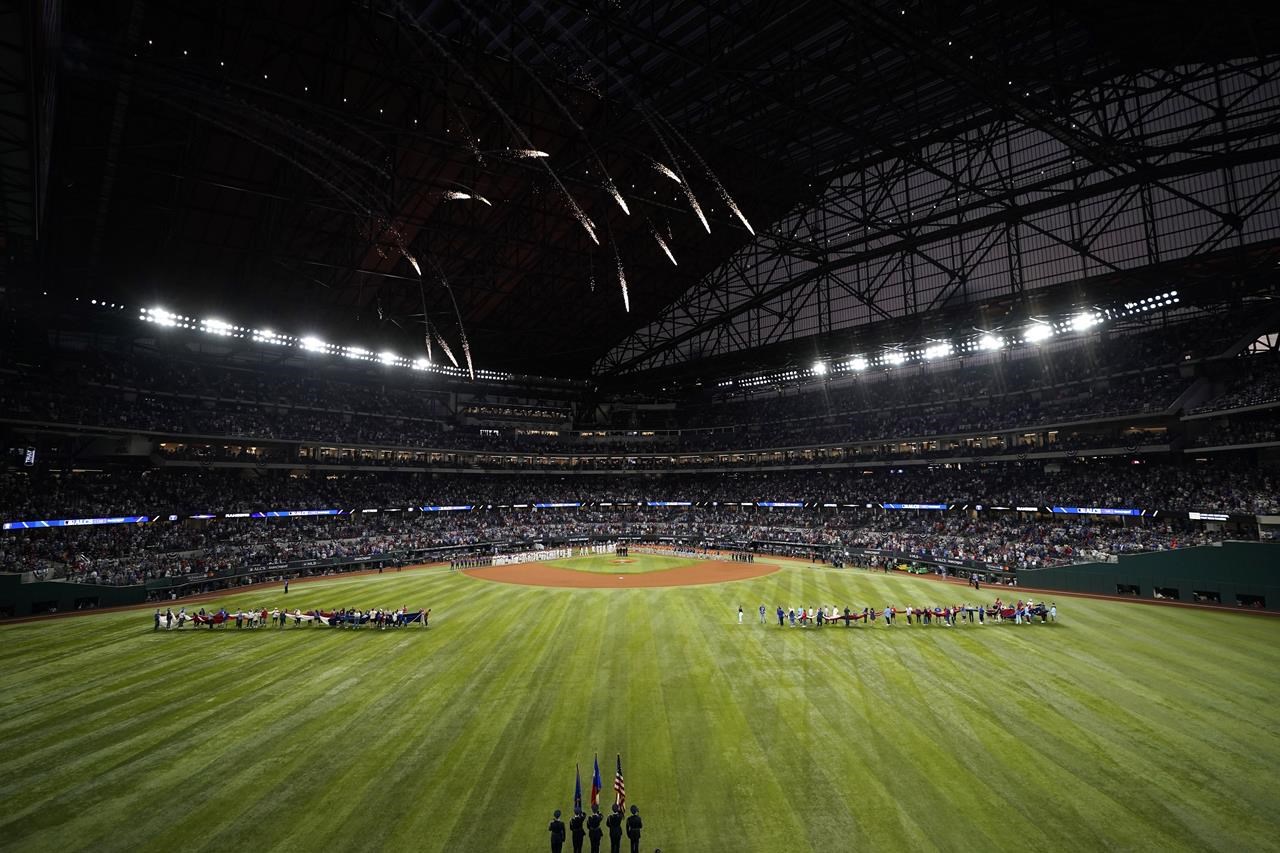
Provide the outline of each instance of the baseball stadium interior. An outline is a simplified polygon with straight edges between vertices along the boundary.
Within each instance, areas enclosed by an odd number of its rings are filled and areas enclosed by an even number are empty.
[[[0,0],[0,734],[33,757],[62,754],[35,724],[43,702],[53,718],[131,724],[115,710],[46,695],[45,670],[95,644],[95,625],[117,650],[78,676],[140,673],[156,696],[218,665],[229,678],[282,678],[254,651],[317,655],[318,700],[354,683],[325,672],[346,630],[391,626],[395,650],[367,655],[449,659],[448,680],[486,679],[488,655],[543,654],[575,608],[611,613],[580,629],[629,649],[627,661],[715,653],[740,643],[708,636],[752,627],[813,682],[840,681],[813,657],[844,661],[851,673],[940,665],[931,646],[967,644],[950,665],[959,684],[979,678],[984,654],[1015,662],[990,743],[937,741],[934,726],[984,728],[961,713],[924,722],[904,709],[901,741],[849,753],[849,762],[978,749],[1058,751],[1065,787],[1131,793],[1085,817],[1002,764],[1020,792],[965,800],[973,767],[927,794],[784,768],[764,778],[736,749],[822,754],[818,732],[855,737],[823,711],[708,709],[733,663],[678,695],[749,735],[692,768],[672,756],[701,726],[682,718],[658,671],[660,717],[598,705],[591,726],[553,716],[546,659],[483,736],[548,769],[549,791],[487,754],[458,772],[446,737],[461,737],[447,705],[418,710],[440,716],[439,733],[372,701],[243,722],[246,732],[297,726],[337,762],[356,759],[336,720],[368,716],[378,739],[402,724],[424,745],[411,756],[435,773],[460,772],[461,793],[512,813],[498,827],[446,803],[447,776],[365,792],[371,814],[324,815],[338,793],[230,777],[230,796],[277,798],[255,811],[165,807],[135,828],[100,814],[93,823],[28,759],[0,760],[1,832],[17,849],[148,849],[175,827],[213,844],[225,831],[282,850],[319,838],[370,849],[1013,849],[1024,827],[1046,824],[1043,849],[1276,849],[1280,781],[1280,9],[1207,3],[807,0]],[[1069,764],[1148,713],[1106,687],[1213,667],[1244,703],[1183,709],[1180,691],[1159,749],[1134,746],[1130,775],[1099,782]],[[146,753],[87,751],[119,777],[87,791],[127,807],[183,796]],[[718,610],[700,626],[632,641],[634,610]],[[184,751],[244,760],[257,741],[235,728],[214,738],[193,716]],[[707,816],[696,828],[680,805],[732,791],[761,816]],[[1249,747],[1238,771],[1196,761],[1190,732]],[[1076,742],[1020,703],[1079,703]],[[1147,619],[1177,640],[1120,640],[1106,626]],[[1071,648],[1125,659],[1072,671]],[[1178,762],[1203,767],[1194,780],[1155,781]],[[599,739],[552,745],[564,725]],[[1153,801],[1162,797],[1191,811],[1173,820]],[[66,742],[84,750],[90,734],[68,724]]]

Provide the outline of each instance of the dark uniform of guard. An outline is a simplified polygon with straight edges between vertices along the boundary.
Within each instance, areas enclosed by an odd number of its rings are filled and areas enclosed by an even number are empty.
[[[585,815],[580,809],[575,809],[575,813],[569,822],[569,827],[573,849],[574,853],[582,853],[583,840],[585,833],[584,827]]]
[[[630,810],[631,814],[626,821],[626,829],[627,835],[630,841],[630,847],[631,853],[639,853],[642,825],[642,820],[639,815],[637,806],[632,805]]]
[[[620,853],[620,848],[622,833],[622,828],[623,816],[620,809],[615,802],[612,812],[605,821],[608,829],[610,842],[610,853]]]
[[[553,818],[549,825],[550,841],[552,853],[561,853],[566,834],[564,822],[560,819],[561,815],[560,810],[555,810]]]
[[[603,821],[603,817],[599,812],[598,805],[592,804],[592,813],[587,819],[587,830],[590,843],[590,853],[599,853],[600,845],[603,834],[601,827]]]

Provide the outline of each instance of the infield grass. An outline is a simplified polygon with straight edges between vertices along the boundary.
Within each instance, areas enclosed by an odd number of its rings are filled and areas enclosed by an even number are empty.
[[[588,787],[592,755],[598,751],[607,793],[619,751],[629,794],[645,818],[645,851],[950,850],[1276,850],[1280,836],[1280,619],[1060,597],[1058,625],[794,629],[756,623],[755,607],[809,602],[855,607],[972,599],[972,591],[919,578],[789,566],[770,576],[718,586],[609,590],[523,588],[433,569],[294,584],[287,596],[260,588],[218,601],[230,606],[433,608],[431,628],[381,632],[317,628],[152,632],[150,611],[84,616],[0,628],[0,848],[7,850],[546,850],[550,811],[570,808],[575,761]],[[738,604],[749,610],[748,625],[735,624]]]
[[[565,569],[601,574],[625,575],[664,571],[696,564],[701,561],[695,559],[643,554],[622,558],[612,554],[602,554],[562,559],[546,564]]]

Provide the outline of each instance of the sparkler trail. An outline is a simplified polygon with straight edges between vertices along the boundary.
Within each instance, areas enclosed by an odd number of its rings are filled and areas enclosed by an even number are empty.
[[[714,172],[697,151],[672,123],[656,112],[654,117],[663,122],[675,137],[679,141],[687,148],[716,187],[721,198],[752,235],[756,233],[752,226]]]
[[[630,86],[606,65],[599,63],[606,73],[614,79],[631,100],[665,151],[674,168],[668,168],[654,161],[661,171],[679,182],[684,190],[686,198],[706,230],[710,234],[710,227],[680,168],[679,162],[646,105],[632,92]],[[532,4],[546,20],[554,20],[564,35],[586,56],[592,55],[568,27],[556,17],[547,14],[546,10],[538,0],[532,0]]]
[[[652,163],[655,169],[678,184],[682,184],[683,183],[678,175],[668,167],[660,162],[653,159]]]
[[[403,0],[396,0],[397,9],[419,34],[448,62],[456,68],[459,72],[489,104],[523,145],[525,149],[536,151],[536,148],[520,126],[516,124],[484,86],[443,45],[404,5]],[[600,243],[594,224],[582,209],[556,173],[547,162],[547,158],[537,158],[555,183],[567,201],[575,217],[596,245]],[[396,20],[400,20],[400,15],[396,15]]]
[[[679,266],[666,241],[654,226],[650,223],[651,234],[661,248],[666,254],[674,266]]]
[[[548,86],[544,84],[538,74],[516,53],[512,52],[510,56],[548,97],[551,101],[571,123],[578,132],[590,151],[604,177],[606,189],[626,215],[630,216],[630,211],[609,172],[602,157],[598,153],[584,129],[571,112]],[[554,63],[554,59],[548,56],[541,43],[517,17],[512,22],[538,50],[544,56]],[[475,22],[497,39],[498,35],[489,25],[472,12],[467,3],[462,3],[459,7]]]

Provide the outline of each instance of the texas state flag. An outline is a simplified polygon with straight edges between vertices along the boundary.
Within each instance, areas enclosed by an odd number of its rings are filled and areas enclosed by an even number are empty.
[[[592,787],[590,801],[593,806],[599,806],[599,797],[602,787],[602,783],[597,755],[594,762],[594,769],[592,781]]]

